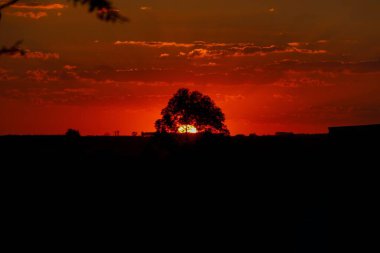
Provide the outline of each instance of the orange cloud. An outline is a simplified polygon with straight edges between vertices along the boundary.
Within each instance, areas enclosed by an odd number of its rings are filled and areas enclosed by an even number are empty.
[[[253,46],[246,47],[241,50],[238,50],[233,54],[229,56],[236,57],[241,57],[258,56],[256,55],[264,56],[271,53],[279,54],[282,53],[288,53],[309,54],[326,54],[328,50],[321,50],[307,49],[295,47],[294,46],[288,47],[280,47],[272,45],[272,46],[265,47]]]
[[[49,74],[49,71],[43,70],[28,70],[26,73],[29,79],[35,81],[40,82],[57,81],[58,79],[58,78]]]
[[[207,62],[209,63],[201,64],[198,66],[207,67],[214,67],[218,66],[218,64],[214,62]]]
[[[197,48],[199,49],[195,49],[191,51],[187,54],[188,57],[193,58],[202,58],[211,57],[210,51],[206,50],[208,49]]]
[[[61,4],[50,4],[32,3],[17,3],[11,6],[12,8],[25,9],[32,9],[49,10],[61,9],[65,8],[65,5]]]
[[[63,67],[65,70],[69,70],[68,71],[77,69],[77,66],[71,65],[66,65]]]
[[[195,45],[191,43],[187,43],[167,42],[163,42],[155,41],[157,42],[138,41],[117,41],[113,44],[116,45],[135,46],[139,46],[156,48],[171,47],[178,47],[189,48],[194,46]]]
[[[13,55],[12,58],[22,58],[24,57],[30,59],[40,59],[44,60],[55,59],[60,59],[60,55],[57,53],[47,53],[36,51],[32,51],[28,50],[25,56],[23,56],[19,54]]]
[[[72,93],[84,95],[92,95],[96,93],[97,91],[96,89],[90,88],[67,88],[63,90],[66,93]]]
[[[298,47],[302,44],[299,42],[291,42],[287,44],[290,46],[293,47]]]
[[[37,12],[33,12],[29,11],[31,12],[8,12],[7,14],[12,16],[28,18],[35,19],[37,20],[43,17],[44,17],[48,16],[47,12],[41,12],[43,11]]]
[[[3,81],[8,81],[17,79],[17,77],[10,74],[9,71],[9,70],[2,68],[0,68],[0,80]]]
[[[152,10],[152,7],[148,6],[142,6],[141,5],[140,10],[144,11],[148,11]]]
[[[98,80],[88,78],[86,77],[82,77],[75,71],[76,67],[77,66],[65,65],[62,70],[50,70],[40,69],[30,70],[26,71],[26,75],[28,79],[40,82],[47,82],[68,81],[82,81],[86,83],[89,83]]]
[[[284,60],[270,64],[265,67],[265,71],[271,71],[276,72],[283,71],[287,72],[291,71],[296,72],[302,72],[324,74],[339,74],[343,73],[347,74],[354,73],[358,74],[375,73],[380,73],[380,61],[359,61],[355,62],[333,61],[305,62],[294,60]]]
[[[160,53],[160,58],[166,58],[170,56],[170,54],[166,53],[162,53],[161,55]]]
[[[327,52],[327,50],[319,50],[305,49],[295,48],[291,48],[293,49],[288,49],[283,52],[287,52],[292,53],[309,54],[326,54]]]
[[[60,57],[61,56],[57,53],[47,53],[41,52],[35,51],[37,52],[28,52],[26,55],[27,58],[32,59],[40,59],[44,60],[53,59],[59,59]]]
[[[283,45],[259,46],[253,43],[222,43],[198,41],[191,43],[165,42],[159,41],[116,41],[113,45],[121,46],[119,45],[140,47],[157,48],[172,47],[170,48],[176,49],[181,48],[181,51],[176,54],[180,57],[197,58],[210,58],[233,57],[243,57],[264,56],[268,54],[290,53],[305,54],[324,54],[328,52],[325,50],[312,48],[313,44],[309,43],[293,42]]]

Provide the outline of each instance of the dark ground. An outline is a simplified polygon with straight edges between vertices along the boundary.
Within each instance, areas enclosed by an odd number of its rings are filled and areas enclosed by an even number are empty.
[[[331,240],[328,227],[328,214],[341,203],[359,193],[350,190],[352,185],[361,180],[362,172],[371,168],[379,150],[371,145],[378,145],[378,138],[334,138],[327,135],[297,135],[291,136],[247,137],[193,136],[158,136],[150,138],[136,137],[90,137],[70,138],[63,136],[0,136],[0,145],[3,163],[2,170],[5,197],[11,204],[6,205],[10,212],[11,230],[16,230],[26,226],[26,233],[33,233],[35,227],[41,227],[47,231],[65,231],[75,237],[86,236],[120,238],[126,238],[143,249],[149,244],[157,249],[195,249],[210,250],[221,249],[233,252],[258,249],[262,252],[288,251],[293,252],[327,252]],[[54,234],[43,235],[50,240],[56,240]],[[349,171],[348,167],[357,168],[356,172]]]

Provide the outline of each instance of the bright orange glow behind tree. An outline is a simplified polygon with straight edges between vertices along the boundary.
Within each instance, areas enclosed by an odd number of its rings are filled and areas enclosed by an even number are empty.
[[[194,134],[198,132],[196,128],[197,127],[195,127],[192,125],[181,125],[178,129],[178,133],[182,133],[181,134],[185,133],[189,133]]]

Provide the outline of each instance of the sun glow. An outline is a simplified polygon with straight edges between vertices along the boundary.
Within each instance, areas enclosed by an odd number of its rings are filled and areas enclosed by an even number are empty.
[[[182,134],[183,133],[190,133],[194,134],[198,132],[196,128],[197,127],[195,127],[192,125],[182,125],[178,128],[178,132]]]

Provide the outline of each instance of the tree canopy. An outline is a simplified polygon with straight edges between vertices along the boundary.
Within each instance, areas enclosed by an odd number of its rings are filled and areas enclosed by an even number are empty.
[[[224,123],[225,117],[223,113],[219,107],[217,107],[211,98],[197,91],[191,91],[188,89],[182,88],[177,91],[169,101],[167,106],[161,111],[162,118],[156,121],[155,125],[157,132],[177,133],[182,126],[194,126],[198,132],[208,132],[222,134],[229,134],[229,131]]]

